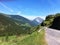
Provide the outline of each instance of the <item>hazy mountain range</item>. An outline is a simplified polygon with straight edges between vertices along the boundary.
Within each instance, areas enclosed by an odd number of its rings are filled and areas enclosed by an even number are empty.
[[[35,18],[32,22],[33,22],[37,25],[41,24],[43,21],[43,19],[39,17]]]
[[[30,20],[26,18],[19,15],[9,15],[10,17],[16,20],[17,20],[22,23],[28,23],[33,26],[36,26],[42,23],[43,21],[43,19],[39,17],[35,18],[34,20]]]
[[[41,18],[37,18],[32,21],[33,20],[28,20],[27,18],[17,15],[11,15],[0,13],[0,35],[8,35],[6,34],[11,35],[16,35],[23,34],[30,33],[35,29],[32,30],[31,28],[35,26],[36,26],[41,23],[41,21],[40,23]]]

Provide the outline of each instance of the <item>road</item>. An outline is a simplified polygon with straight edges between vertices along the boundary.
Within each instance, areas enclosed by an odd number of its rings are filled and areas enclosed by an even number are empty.
[[[49,45],[60,45],[60,31],[58,30],[47,28],[46,27],[45,32],[46,32],[45,37],[48,44]]]

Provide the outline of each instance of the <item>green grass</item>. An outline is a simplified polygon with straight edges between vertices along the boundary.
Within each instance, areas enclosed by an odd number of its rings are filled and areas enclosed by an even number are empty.
[[[0,45],[46,45],[45,38],[44,39],[45,35],[45,31],[43,30],[40,32],[33,32],[32,34],[28,35],[26,35],[22,36],[22,35],[19,37],[14,36],[10,36],[8,39],[9,41],[8,42],[1,40],[5,38],[6,37],[0,37]]]
[[[28,37],[20,42],[21,45],[46,45],[45,38],[44,39],[45,35],[44,30],[40,31],[42,32],[35,32],[33,33]]]

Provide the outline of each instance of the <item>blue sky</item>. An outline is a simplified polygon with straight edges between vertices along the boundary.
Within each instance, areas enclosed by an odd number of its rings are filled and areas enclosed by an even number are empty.
[[[13,15],[17,14],[25,17],[31,20],[37,17],[40,17],[44,19],[47,15],[51,14],[60,13],[60,0],[10,0],[12,1],[8,0],[1,0],[0,3],[0,12],[8,14],[15,14]]]

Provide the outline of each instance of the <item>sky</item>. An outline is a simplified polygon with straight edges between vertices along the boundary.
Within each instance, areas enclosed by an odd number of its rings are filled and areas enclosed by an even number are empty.
[[[41,18],[45,19],[46,16],[51,14],[60,13],[60,0],[0,0],[0,13],[3,13],[15,15],[20,15],[29,19],[32,20],[37,17],[41,17]]]

